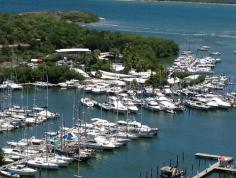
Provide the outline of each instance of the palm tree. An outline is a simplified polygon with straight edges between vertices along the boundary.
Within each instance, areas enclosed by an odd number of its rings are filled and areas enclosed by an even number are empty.
[[[92,58],[97,61],[99,60],[99,56],[101,52],[99,49],[96,49],[92,51]]]
[[[110,52],[112,56],[115,60],[115,61],[119,58],[120,52],[118,48],[112,48],[111,47]]]
[[[163,79],[166,75],[166,70],[164,66],[163,65],[159,65],[157,69],[157,74],[159,77],[159,85],[161,86],[162,85],[162,81]]]

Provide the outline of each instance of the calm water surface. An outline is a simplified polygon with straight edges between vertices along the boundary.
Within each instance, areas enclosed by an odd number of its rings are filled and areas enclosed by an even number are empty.
[[[16,13],[28,11],[57,10],[81,10],[94,13],[105,19],[98,23],[89,25],[89,28],[95,28],[101,30],[109,30],[138,33],[144,35],[158,36],[175,40],[180,44],[181,50],[185,50],[189,48],[193,50],[202,45],[208,45],[212,47],[212,51],[218,51],[222,52],[222,61],[216,68],[216,73],[223,73],[229,75],[232,82],[236,82],[236,57],[233,53],[236,48],[236,6],[214,5],[183,4],[169,3],[148,3],[120,1],[80,0],[30,0],[0,0],[0,12]],[[192,110],[173,115],[165,113],[154,113],[143,110],[143,122],[160,129],[159,136],[153,139],[138,140],[130,143],[125,147],[114,152],[98,154],[97,158],[93,159],[86,163],[81,164],[80,168],[80,172],[83,177],[92,178],[134,178],[139,177],[139,171],[143,172],[164,164],[168,164],[171,158],[173,163],[178,154],[181,161],[183,151],[185,156],[183,168],[187,168],[190,177],[191,175],[191,165],[194,164],[194,172],[205,167],[209,163],[202,162],[199,169],[198,161],[194,159],[194,153],[199,152],[206,152],[236,156],[236,144],[235,135],[236,125],[235,110],[223,110],[204,112],[200,112]],[[71,90],[49,89],[49,109],[62,114],[67,126],[72,126],[72,109],[75,92]],[[37,129],[29,128],[18,130],[14,132],[0,135],[0,141],[2,145],[8,140],[17,140],[26,135],[29,136],[33,134],[42,135],[45,125],[39,125]],[[70,167],[47,173],[43,172],[42,177],[73,177],[77,169],[75,164]],[[26,89],[22,100],[21,92],[15,92],[14,102],[20,104],[23,102],[25,106],[27,104]],[[100,117],[102,112],[94,108],[86,110],[85,118]],[[36,101],[40,105],[45,104],[45,90],[37,90]],[[104,112],[101,117],[115,122],[116,115]],[[31,106],[34,93],[33,90],[28,92],[28,105]],[[51,120],[49,123],[52,129],[56,129],[60,123]],[[131,115],[130,117],[140,121],[140,115]],[[92,96],[96,99],[104,99],[104,96]],[[82,93],[78,93],[78,98],[82,97]],[[125,119],[124,115],[119,119]]]

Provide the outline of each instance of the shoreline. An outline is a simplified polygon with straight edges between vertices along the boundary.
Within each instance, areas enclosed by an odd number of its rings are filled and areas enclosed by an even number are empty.
[[[167,3],[165,4],[170,3],[174,3],[178,4],[176,3],[181,4],[181,3],[188,4],[193,4],[208,5],[213,5],[228,6],[236,6],[236,3],[222,3],[218,2],[220,3],[214,2],[200,2],[184,1],[173,1],[169,0],[163,1],[147,0],[133,0],[136,1],[140,2],[153,3]]]

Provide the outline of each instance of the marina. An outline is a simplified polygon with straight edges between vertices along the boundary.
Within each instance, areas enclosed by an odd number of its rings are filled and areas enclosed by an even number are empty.
[[[158,134],[158,128],[151,128],[138,122],[129,122],[119,121],[115,124],[98,118],[93,118],[91,124],[89,123],[80,124],[72,128],[64,128],[57,132],[47,132],[45,138],[46,139],[39,139],[31,138],[23,139],[17,142],[8,142],[8,147],[2,147],[5,156],[4,159],[8,160],[9,164],[0,167],[0,171],[5,175],[8,171],[19,174],[19,177],[31,169],[29,168],[25,169],[24,172],[20,172],[17,168],[21,165],[27,165],[32,168],[53,169],[59,169],[59,167],[67,167],[73,161],[86,161],[92,157],[98,151],[112,151],[126,145],[129,141],[140,138],[152,138]],[[36,173],[36,171],[32,171],[32,175]]]
[[[63,10],[79,9],[97,14],[103,18],[101,23],[84,25],[89,28],[101,30],[107,30],[133,32],[144,35],[155,35],[176,40],[180,45],[181,51],[189,49],[195,53],[197,62],[190,68],[184,68],[192,73],[192,77],[186,78],[186,81],[190,81],[203,73],[207,74],[204,83],[185,88],[174,83],[179,79],[170,76],[170,85],[161,89],[143,85],[144,80],[139,79],[140,83],[137,88],[132,88],[125,83],[138,76],[126,76],[121,81],[115,77],[109,81],[110,74],[105,73],[106,79],[92,83],[75,82],[65,81],[61,85],[42,82],[23,84],[23,88],[15,89],[12,93],[12,99],[7,99],[3,102],[5,113],[14,106],[33,111],[33,105],[45,109],[46,89],[48,85],[48,112],[57,113],[58,119],[48,119],[41,123],[27,126],[27,122],[10,131],[10,126],[1,124],[6,128],[0,134],[0,141],[1,147],[8,146],[8,142],[18,142],[23,139],[30,138],[44,139],[47,125],[49,127],[48,136],[60,133],[61,122],[64,121],[64,127],[72,130],[76,133],[77,128],[72,129],[77,123],[75,110],[80,114],[80,118],[90,125],[93,118],[98,118],[106,120],[110,123],[117,123],[124,124],[128,122],[136,121],[148,126],[159,129],[158,135],[150,139],[139,138],[129,141],[126,145],[112,151],[99,151],[86,161],[80,161],[79,172],[82,177],[113,178],[122,178],[138,177],[142,169],[145,173],[141,176],[151,177],[150,170],[153,166],[152,177],[156,177],[156,167],[160,168],[170,164],[167,158],[175,158],[177,154],[185,152],[185,159],[179,170],[187,171],[186,177],[213,177],[230,175],[235,172],[234,163],[230,163],[227,167],[219,167],[217,162],[216,167],[211,162],[219,159],[218,153],[235,156],[235,139],[233,135],[235,131],[235,84],[235,34],[234,30],[235,7],[213,5],[162,3],[158,4],[152,3],[106,1],[71,1],[71,4],[62,0],[56,2],[42,1],[35,8],[35,3],[23,0],[22,4],[13,0],[10,6],[4,0],[0,7],[1,11],[13,13],[29,11],[52,10],[64,9]],[[40,168],[34,177],[68,177],[77,174],[77,160],[65,167],[49,171]],[[107,102],[109,96],[115,96],[127,108],[122,112],[112,109]],[[199,157],[210,157],[214,160],[203,162],[199,167],[198,160],[193,155],[200,151],[217,155],[200,154]],[[81,104],[81,98],[89,98],[96,105],[89,107]],[[213,63],[212,58],[206,58],[208,52],[221,59]],[[14,117],[10,115],[12,119],[4,120],[5,123],[13,122]],[[182,66],[177,64],[174,68],[179,70]],[[127,110],[128,106],[133,107],[133,112]],[[192,175],[191,173],[191,164],[194,164]],[[66,146],[72,148],[73,142]],[[107,80],[111,84],[102,84]],[[120,86],[116,87],[116,82],[120,82]],[[77,103],[76,108],[74,102],[75,98]],[[129,97],[128,101],[122,100]],[[214,167],[214,172],[209,169]],[[212,164],[209,168],[207,163]],[[25,141],[19,143],[24,145]],[[176,15],[177,11],[180,17]],[[136,109],[133,104],[139,109]]]
[[[33,137],[27,138],[23,137],[19,140],[6,141],[6,146],[2,147],[6,160],[9,164],[0,168],[2,175],[19,177],[26,174],[35,176],[37,173],[37,169],[56,170],[70,166],[74,162],[86,162],[102,152],[113,151],[129,145],[131,141],[135,141],[139,139],[152,138],[159,137],[159,128],[146,125],[143,116],[143,112],[162,112],[173,115],[178,114],[183,115],[192,109],[197,109],[199,112],[211,110],[215,111],[232,109],[235,102],[236,96],[234,92],[228,93],[218,92],[229,86],[229,79],[224,75],[216,76],[218,75],[210,76],[204,72],[206,76],[202,82],[185,88],[172,82],[171,73],[169,77],[169,85],[166,85],[162,88],[157,88],[140,83],[135,87],[130,87],[128,82],[123,80],[123,76],[106,79],[96,79],[91,77],[83,82],[76,80],[67,81],[56,85],[50,85],[46,82],[38,82],[28,85],[21,85],[21,88],[11,87],[18,85],[13,82],[9,85],[1,88],[2,101],[1,124],[0,128],[2,133],[13,131],[25,126],[37,129],[39,124],[46,122],[43,134],[45,138],[37,138],[31,133]],[[72,122],[69,127],[65,127],[63,114],[55,113],[49,111],[50,91],[58,91],[66,93],[72,92],[73,99],[69,100],[74,104],[71,108],[73,115],[71,118]],[[220,160],[222,156],[200,153],[196,153],[194,157],[212,159],[219,161],[202,171],[192,178],[201,177],[205,177],[217,171],[234,173],[234,167],[229,165],[233,158],[229,157],[224,157],[227,161],[227,165],[222,166]],[[185,176],[187,172],[179,170],[174,167],[167,166],[160,169],[160,177],[178,177]],[[29,89],[32,90],[33,98],[29,101],[28,91],[26,97],[21,97],[21,101],[16,102],[16,94],[24,95]],[[92,110],[100,112],[100,117],[94,117],[88,118],[88,114]],[[114,116],[114,122],[103,119],[105,112]],[[49,119],[53,119],[52,122],[57,122],[56,127],[50,131],[48,125]],[[44,96],[39,99],[47,107],[38,107],[37,100],[38,96]],[[208,87],[215,84],[219,84],[223,88]],[[27,106],[22,105],[28,102]],[[194,78],[197,77],[194,72]]]

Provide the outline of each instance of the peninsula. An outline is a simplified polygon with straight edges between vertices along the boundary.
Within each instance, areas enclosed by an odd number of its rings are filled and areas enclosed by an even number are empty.
[[[56,62],[64,58],[56,53],[56,49],[77,48],[87,48],[92,52],[84,56],[72,56],[71,60],[76,61],[78,66],[83,65],[87,71],[93,70],[94,71],[102,70],[111,71],[111,60],[99,60],[98,55],[102,52],[109,52],[114,55],[110,57],[122,56],[121,60],[125,67],[123,72],[126,73],[131,69],[135,69],[139,71],[145,71],[148,69],[156,70],[160,64],[161,60],[168,58],[174,59],[177,54],[178,56],[179,49],[178,45],[173,41],[154,37],[145,37],[133,34],[114,32],[91,30],[82,26],[81,23],[89,23],[98,22],[99,18],[95,15],[81,12],[73,11],[75,12],[47,12],[27,13],[15,15],[4,14],[0,14],[0,62],[2,63],[0,71],[1,81],[9,79],[14,69],[14,73],[17,73],[17,82],[33,82],[41,79],[40,74],[44,71],[43,67],[29,68],[21,64],[34,59],[42,59],[48,71],[48,78],[51,83],[56,83],[73,78],[78,79],[82,79],[82,77],[76,74],[65,66],[57,66]]]

